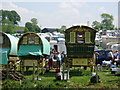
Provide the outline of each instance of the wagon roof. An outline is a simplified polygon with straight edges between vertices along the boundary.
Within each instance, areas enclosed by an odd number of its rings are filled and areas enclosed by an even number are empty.
[[[10,41],[11,47],[10,46],[10,51],[9,55],[17,55],[17,50],[18,38],[6,33],[1,32],[3,33],[2,34],[6,35]]]
[[[76,25],[78,26],[73,26],[65,30],[68,31],[75,31],[72,29],[81,28],[83,31],[83,29],[87,29],[92,30],[96,32],[96,30],[92,28],[87,26],[85,26],[81,25],[83,26]],[[78,29],[77,31],[79,31]]]

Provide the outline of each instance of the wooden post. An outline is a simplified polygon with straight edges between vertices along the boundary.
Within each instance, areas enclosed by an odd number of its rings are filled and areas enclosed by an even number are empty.
[[[24,61],[22,59],[22,74],[24,74]]]
[[[7,66],[7,78],[8,80],[9,69],[8,71],[9,65],[8,63]]]
[[[20,72],[23,72],[21,70],[22,64],[21,66],[22,60],[20,60],[20,67],[19,65],[20,69]]]
[[[64,75],[65,69],[64,71],[65,67],[65,64],[63,62],[63,72],[62,70],[63,79],[64,81]]]
[[[41,72],[43,75],[43,58],[41,58],[42,62],[41,68]]]
[[[33,62],[33,81],[35,78],[35,62]]]
[[[69,78],[69,65],[67,68],[67,81]]]
[[[39,77],[39,60],[37,60],[37,81]]]
[[[17,66],[16,61],[15,59],[14,65],[14,69],[16,72]]]
[[[22,81],[20,79],[20,85],[22,85]]]
[[[98,83],[98,66],[96,66],[96,80],[97,82],[95,83]]]

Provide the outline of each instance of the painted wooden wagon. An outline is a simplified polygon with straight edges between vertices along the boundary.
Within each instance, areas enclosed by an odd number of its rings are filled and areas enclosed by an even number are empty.
[[[94,61],[94,50],[95,40],[96,30],[93,29],[87,26],[75,26],[71,27],[67,29],[66,28],[65,35],[66,44],[67,52],[67,62],[66,62],[68,65],[77,67],[82,66],[93,66],[95,64]]]
[[[15,37],[9,34],[8,34],[1,32],[0,33],[0,55],[1,59],[0,60],[0,64],[1,64],[5,65],[3,64],[7,65],[10,61],[11,62],[14,64],[15,64],[16,60],[20,59],[17,57],[17,50],[18,38]]]
[[[33,67],[33,66],[42,68],[46,66],[45,65],[46,61],[45,60],[46,56],[50,54],[50,45],[48,41],[43,37],[37,34],[32,32],[30,32],[23,34],[20,38],[18,44],[18,55],[21,61],[21,68],[22,72],[24,72],[24,68],[25,66],[27,70],[28,68],[29,67]]]

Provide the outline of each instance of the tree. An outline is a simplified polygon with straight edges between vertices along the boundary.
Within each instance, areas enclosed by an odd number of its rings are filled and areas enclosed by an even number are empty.
[[[114,19],[112,15],[106,13],[102,13],[104,14],[101,14],[102,21],[101,22],[95,21],[92,23],[92,27],[95,29],[100,30],[114,30],[115,28],[114,24],[113,26],[113,21]]]
[[[102,28],[101,23],[97,21],[95,21],[92,23],[92,27],[97,30],[101,30]]]
[[[32,23],[28,22],[26,22],[25,27],[29,30],[27,31],[34,32],[33,29]]]
[[[37,24],[38,22],[36,18],[32,18],[31,21],[32,22],[26,22],[25,27],[29,30],[27,31],[33,32],[37,32],[37,33],[41,32],[41,30],[39,26]]]
[[[29,32],[28,28],[25,27],[24,32]]]
[[[62,25],[60,29],[63,31],[67,30],[66,29],[66,26],[64,25]]]
[[[17,12],[15,11],[11,11],[12,17],[13,18],[8,17],[12,20],[9,21],[11,21],[15,24],[19,24],[17,23],[20,22],[20,18],[21,19]]]
[[[2,20],[2,25],[14,25],[14,23],[6,19]]]
[[[16,11],[12,10],[13,11],[1,10],[0,11],[1,13],[2,11],[2,22],[4,20],[8,20],[14,23],[14,25],[18,25],[18,22],[20,22],[20,18],[21,19],[19,15]]]
[[[6,10],[0,10],[0,26],[2,27],[2,31],[7,33],[11,33],[10,34],[17,32],[15,30],[15,25],[18,25],[18,22],[20,22],[20,18],[19,14],[15,11],[14,10],[10,11]]]
[[[13,22],[10,21],[6,19],[5,18],[2,22],[2,31],[8,33],[12,34],[15,33],[14,27],[15,27]]]
[[[114,29],[113,20],[114,20],[113,16],[106,13],[102,13],[104,14],[101,14],[102,22],[101,23],[103,30],[113,30]]]
[[[38,33],[42,31],[41,30],[38,25],[33,25],[34,31]]]
[[[33,25],[37,25],[38,23],[37,19],[36,18],[32,18],[31,21]]]
[[[65,33],[63,32],[66,30],[66,26],[64,25],[62,25],[60,29],[57,30],[57,32]]]

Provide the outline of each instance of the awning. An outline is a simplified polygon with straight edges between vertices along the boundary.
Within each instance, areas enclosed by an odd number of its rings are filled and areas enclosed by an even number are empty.
[[[42,46],[40,45],[20,45],[18,53],[18,56],[24,56],[31,55],[38,56],[42,55]]]

